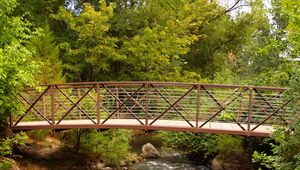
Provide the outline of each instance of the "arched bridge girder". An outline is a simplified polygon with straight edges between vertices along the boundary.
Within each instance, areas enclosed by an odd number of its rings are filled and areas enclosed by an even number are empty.
[[[42,85],[37,88],[26,88],[16,97],[24,107],[24,114],[17,116],[11,116],[9,120],[10,127],[14,130],[28,130],[45,128],[54,129],[89,128],[101,129],[116,128],[154,130],[161,130],[182,131],[216,133],[253,136],[269,136],[274,129],[273,125],[289,124],[293,119],[291,101],[285,99],[284,94],[287,89],[283,88],[254,86],[227,85],[215,84],[187,83],[163,82],[85,82],[83,83],[76,83],[54,84]]]

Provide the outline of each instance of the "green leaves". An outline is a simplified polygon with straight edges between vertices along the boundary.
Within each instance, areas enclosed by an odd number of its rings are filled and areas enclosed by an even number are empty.
[[[65,36],[70,40],[74,37],[74,41],[69,41],[68,43],[70,48],[66,49],[67,51],[64,56],[63,61],[65,64],[65,68],[70,69],[69,72],[74,72],[77,77],[81,77],[82,72],[89,72],[89,77],[78,80],[80,81],[84,80],[91,81],[95,78],[90,76],[110,69],[111,62],[121,60],[125,58],[117,52],[115,48],[116,46],[116,38],[112,37],[108,33],[110,27],[109,20],[113,14],[114,5],[112,4],[107,5],[105,1],[101,1],[100,4],[99,10],[96,11],[90,4],[84,4],[82,12],[77,16],[75,16],[70,12],[62,8],[61,8],[59,13],[53,16],[53,18],[59,21],[66,23],[68,27],[67,28],[72,34]]]
[[[28,25],[31,25],[27,22],[22,20],[22,18],[17,16],[11,16],[12,12],[16,6],[16,1],[13,0],[5,1],[0,0],[0,4],[4,4],[8,6],[4,6],[0,5],[0,48],[0,115],[0,123],[1,127],[2,127],[7,125],[7,118],[9,114],[18,114],[21,108],[15,97],[21,90],[25,85],[33,86],[35,83],[35,76],[39,67],[39,63],[33,60],[32,55],[32,51],[25,45],[28,43],[28,39],[32,37],[33,34],[29,33]]]
[[[122,161],[126,160],[129,155],[129,150],[130,146],[129,145],[130,135],[129,131],[124,130],[110,129],[110,130],[103,132],[92,131],[85,134],[84,134],[82,142],[82,151],[85,153],[92,154],[96,154],[94,155],[99,156],[107,162],[115,166],[116,166],[120,165],[121,161]]]
[[[300,10],[299,12],[300,6],[300,1],[298,0],[282,0],[283,13],[287,15],[288,17],[288,23],[287,27],[289,42],[290,43],[293,56],[294,57],[299,57],[300,53],[300,34],[299,36],[300,28],[300,15],[299,17]]]
[[[2,139],[0,139],[0,156],[7,156],[12,155],[13,151],[13,146],[16,145],[24,145],[26,140],[28,139],[27,135],[23,132],[20,132],[11,137],[7,137]]]

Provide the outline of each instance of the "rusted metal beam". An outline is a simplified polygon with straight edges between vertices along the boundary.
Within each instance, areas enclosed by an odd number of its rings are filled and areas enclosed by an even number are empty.
[[[99,102],[101,102],[100,93],[100,86],[101,85],[97,84],[96,89],[97,101],[96,99],[97,113],[97,125],[100,125],[100,110],[101,112],[100,108],[101,109],[100,105],[101,107],[101,103]]]
[[[200,100],[201,86],[199,85],[197,85],[196,100],[196,127],[197,129],[199,125],[197,124],[199,124],[199,120],[200,108]]]
[[[262,100],[274,111],[276,110],[270,102],[265,99],[259,91],[254,88],[255,93],[258,95],[259,95],[259,98],[260,96]],[[280,115],[278,115],[281,119],[283,121],[286,123],[286,120]],[[272,99],[277,98],[278,98],[279,95],[281,95],[280,92],[277,96],[273,97],[272,98]]]
[[[146,82],[145,87],[146,96],[145,99],[146,97],[146,101],[145,116],[145,125],[148,126],[148,122],[149,108],[149,84],[150,83]]]
[[[204,90],[207,94],[211,94],[209,95],[213,100],[214,98],[215,103],[216,103],[221,107],[217,112],[212,115],[214,116],[212,116],[202,124],[200,125],[200,129],[201,128],[211,120],[224,110],[225,110],[226,107],[235,101],[238,97],[234,98],[228,102],[227,103],[227,99],[229,99],[239,90],[234,90],[233,94],[232,92],[230,96],[225,99],[226,103],[225,101],[224,106],[219,102],[214,97],[212,94],[208,93],[208,91],[204,89]],[[235,122],[241,127],[242,127],[236,120]],[[238,96],[244,92],[244,88],[242,92],[240,92],[240,94]]]
[[[95,124],[97,123],[89,116],[89,115],[85,113],[85,111],[81,109],[82,108],[78,106],[78,102],[79,104],[81,100],[93,89],[95,85],[89,89],[82,97],[81,95],[81,98],[75,103],[62,91],[56,86],[57,89],[67,98],[68,98],[68,99],[73,105],[61,118],[57,123],[58,125],[74,108],[76,107],[89,119]]]
[[[51,115],[52,125],[55,125],[55,115],[56,111],[55,104],[55,89],[53,88],[55,88],[52,84],[51,89]]]
[[[288,89],[286,88],[276,87],[256,86],[233,85],[227,84],[216,84],[196,83],[192,83],[172,82],[149,82],[149,84],[153,84],[154,86],[158,85],[159,86],[178,86],[178,87],[182,86],[191,87],[189,86],[199,85],[203,86],[206,88],[228,88],[226,89],[233,88],[238,88],[242,87],[249,88],[255,88],[259,90],[276,91],[285,91]],[[71,86],[86,85],[96,85],[97,83],[105,85],[118,86],[126,86],[141,85],[146,83],[142,81],[132,81],[128,82],[124,81],[118,82],[110,81],[112,82],[76,82],[72,83],[54,84],[43,84],[38,86],[47,86],[51,85],[58,86],[62,86],[62,87],[59,88],[64,88],[63,86],[71,87]],[[32,88],[26,88],[26,86],[24,90],[29,90]]]
[[[253,128],[250,130],[253,131],[261,125],[268,120],[281,109],[284,107],[294,99],[291,99],[286,102],[281,106],[270,114],[270,115],[257,125]]]
[[[98,129],[113,128],[122,128],[152,130],[166,130],[213,133],[219,133],[252,136],[268,136],[272,132],[261,132],[261,129],[255,130],[280,111],[289,103],[285,103],[276,109],[277,105],[270,102],[282,97],[282,93],[288,89],[281,88],[254,86],[226,85],[214,84],[190,83],[162,82],[81,82],[79,83],[72,83],[48,85],[43,93],[36,93],[35,89],[26,88],[24,91],[29,97],[20,100],[23,104],[31,106],[26,111],[24,115],[20,116],[14,124],[12,116],[9,117],[10,126],[15,130],[20,130],[46,128],[56,129],[73,128],[94,128]],[[206,128],[205,124],[211,121],[231,104],[231,109],[239,109],[240,113],[237,118],[231,120],[232,125],[237,124],[240,128],[236,127],[235,130],[223,129]],[[252,109],[255,102],[252,91],[254,91],[261,99],[257,106],[259,107],[257,111],[267,113],[272,110],[274,111],[268,117],[254,127],[252,119]],[[183,118],[189,125],[180,126],[174,125],[162,126],[160,118],[174,108],[175,114],[179,114],[178,119]],[[65,123],[60,123],[76,106],[80,111],[80,117],[82,113],[92,122],[85,124],[81,122],[73,124]],[[123,113],[124,109],[134,117],[129,117],[138,121],[133,124],[111,124],[111,122],[104,123],[118,112]],[[239,122],[243,109],[243,93],[249,89],[253,89],[249,93],[248,119],[246,123]],[[39,117],[44,116],[40,125],[34,126],[30,125],[30,122],[24,121],[23,117],[30,111]],[[50,112],[45,109],[47,109],[48,96],[51,96],[51,120],[46,121],[47,117],[39,111],[40,105],[35,104],[42,98],[42,105],[43,113]],[[91,118],[80,106],[80,102],[84,107],[85,101],[89,105],[95,101],[95,105],[88,109],[96,109],[96,118]],[[202,106],[210,114],[214,114],[199,126],[200,122],[199,118]],[[73,101],[69,93],[65,93],[61,90],[73,89],[77,90],[77,102]],[[116,108],[112,111],[102,105],[101,101],[109,102],[116,101]],[[195,116],[191,117],[192,121],[188,120],[185,116],[192,116],[185,110],[193,107],[196,101]],[[271,98],[265,97],[259,90],[263,91],[280,92]],[[109,114],[102,123],[100,119],[102,109]],[[66,111],[56,124],[56,112]],[[134,92],[128,91],[126,87],[141,87]],[[215,103],[213,108],[203,101],[208,100]],[[102,99],[100,88],[107,90]],[[89,94],[92,89],[96,90],[96,97]],[[233,105],[237,99],[241,99],[239,106]],[[142,114],[142,118],[134,112],[138,109]],[[173,98],[180,92],[184,93],[177,99]],[[192,102],[186,102],[183,98],[197,100]],[[56,99],[55,95],[56,89],[61,93]],[[151,118],[151,111],[157,112],[156,116]],[[164,89],[170,87],[175,90],[175,94],[171,91]],[[234,89],[228,97],[227,94],[229,89]],[[196,90],[195,95],[188,95],[194,90]],[[89,100],[83,100],[87,96],[94,101]],[[150,97],[153,102],[149,107]],[[73,105],[69,108],[69,104],[68,99]],[[279,118],[284,119],[283,115],[279,114]],[[59,99],[62,93],[64,100]],[[128,101],[133,101],[131,105],[127,104]],[[47,125],[45,121],[50,122],[52,125]],[[202,91],[206,98],[201,97]],[[160,91],[160,87],[167,92]],[[140,92],[144,86],[145,91]],[[110,89],[116,89],[113,93]],[[48,88],[51,88],[51,92],[49,92]],[[163,112],[158,113],[159,109]],[[81,118],[76,117],[78,121]],[[218,91],[214,91],[217,87]],[[242,91],[238,93],[241,88]],[[80,95],[84,92],[83,96]],[[82,89],[88,89],[87,91]]]
[[[247,131],[249,134],[250,136],[250,133],[251,129],[250,129],[252,117],[252,113],[253,99],[253,88],[250,88],[249,91],[249,100],[248,115],[248,120]]]
[[[175,106],[174,107],[178,106],[182,111],[188,115],[190,119],[194,119],[193,118],[190,114],[191,113],[188,113],[184,107],[181,107],[183,106],[179,103]],[[166,94],[167,92],[168,97],[167,97],[164,95],[166,99],[169,99],[174,100],[173,96],[172,98],[169,92],[165,89],[163,89]]]
[[[195,126],[191,124],[190,121],[185,118],[176,107],[174,107],[177,103],[193,90],[195,87],[196,86],[192,86],[192,88],[191,88],[178,99],[172,104],[169,102],[159,90],[155,88],[155,86],[151,84],[151,85],[155,90],[155,91],[159,92],[157,93],[161,95],[159,96],[162,96],[170,105],[167,109],[154,119],[150,124],[151,125],[167,112],[172,108],[174,108],[174,110],[176,110],[179,115],[192,127],[193,127]]]
[[[24,117],[24,116],[28,115],[27,114],[34,106],[40,99],[47,91],[50,87],[49,85],[39,96],[30,106],[20,118],[16,121],[14,125],[17,125]]]
[[[35,114],[38,118],[38,114],[40,116],[50,124],[51,124],[50,120],[49,120],[37,109],[33,106],[32,109],[34,109],[37,113],[37,114],[32,111],[30,112],[34,113],[34,116]],[[20,94],[19,95],[30,107],[31,105],[31,104],[25,97]],[[20,102],[24,104],[25,107],[26,105],[22,102]]]
[[[141,122],[139,118],[130,110],[128,108],[125,104],[130,100],[130,98],[134,96],[140,89],[144,87],[144,84],[138,88],[131,96],[127,98],[124,102],[120,101],[120,99],[115,96],[105,85],[102,85],[102,87],[106,89],[117,101],[121,103],[121,105],[112,112],[102,123],[103,124],[117,112],[120,108],[124,106],[126,110],[128,110],[135,118],[137,120],[142,124],[143,124],[145,123]]]

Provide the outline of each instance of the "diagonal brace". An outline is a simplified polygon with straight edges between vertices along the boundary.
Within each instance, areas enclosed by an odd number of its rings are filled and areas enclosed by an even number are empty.
[[[47,91],[50,87],[49,85],[39,96],[30,106],[25,112],[16,122],[14,125],[15,127],[24,117],[34,106],[40,99]]]
[[[70,101],[73,105],[63,116],[57,123],[58,125],[74,108],[76,107],[85,115],[95,124],[97,123],[89,116],[89,115],[85,113],[85,111],[81,109],[82,108],[77,105],[81,102],[81,100],[96,86],[94,85],[82,96],[81,97],[76,103],[75,103],[60,89],[56,86],[57,89],[69,100],[70,100]]]
[[[258,92],[260,91],[256,91],[258,90],[254,88],[253,90],[260,96],[258,97],[261,97],[264,102],[274,111],[276,110],[271,103],[266,100],[265,97],[263,97],[261,93]],[[280,114],[279,116],[283,122],[284,121],[286,124],[286,121]],[[272,98],[278,98],[279,95],[280,97],[281,93],[280,93],[276,96]]]
[[[34,107],[33,108],[38,114],[38,115],[34,114],[37,116],[39,115],[45,120],[51,125],[51,122],[45,117],[41,114],[41,112]],[[19,95],[27,104],[31,105],[31,104],[25,97],[20,94]]]
[[[218,105],[222,108],[219,110],[212,116],[207,120],[200,126],[199,125],[200,129],[202,127],[215,117],[221,112],[224,110],[225,110],[225,108],[239,98],[240,96],[245,90],[239,93],[238,97],[233,98],[232,100],[224,104],[226,105],[223,106],[212,96],[216,101],[214,101],[220,104]],[[236,121],[235,122],[244,130],[244,128],[242,128],[241,124]],[[234,93],[229,96],[232,97]],[[234,91],[235,93],[237,92],[235,91]]]
[[[144,87],[144,84],[141,86],[123,102],[110,91],[106,86],[102,85],[102,87],[106,89],[120,104],[121,102],[121,105],[116,108],[101,124],[103,124],[110,118],[119,110],[120,110],[120,108],[124,106],[125,109],[132,114],[135,118],[136,119],[143,125],[145,124],[141,121],[140,120],[125,104],[135,95],[137,94],[140,89]]]
[[[151,84],[151,85],[159,95],[163,97],[167,102],[168,103],[171,105],[163,112],[150,123],[149,125],[151,125],[167,112],[172,108],[174,108],[179,115],[192,127],[194,127],[180,112],[176,107],[174,107],[177,103],[181,101],[181,99],[182,99],[194,89],[195,89],[195,86],[194,86],[191,88],[184,94],[172,104],[168,101],[162,93]]]
[[[286,102],[280,107],[274,111],[266,118],[260,123],[257,125],[252,129],[250,130],[253,131],[261,125],[266,121],[272,117],[274,115],[281,109],[284,107],[294,99],[291,99]]]

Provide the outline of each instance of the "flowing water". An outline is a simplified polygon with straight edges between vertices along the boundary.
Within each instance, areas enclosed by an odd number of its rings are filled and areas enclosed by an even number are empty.
[[[147,159],[143,162],[134,165],[129,169],[136,170],[208,170],[212,169],[207,166],[197,164],[197,162],[189,160],[187,157],[175,151],[165,151],[161,148],[162,144],[162,142],[158,139],[154,137],[150,134],[146,134],[146,135],[139,136],[135,138],[135,140],[131,143],[132,149],[133,147],[132,151],[138,153],[136,154],[141,154],[142,146],[143,145],[149,142],[150,143],[154,145],[160,152],[162,157],[158,158],[152,159]]]
[[[201,165],[197,165],[197,163],[189,160],[184,156],[180,154],[176,153],[171,153],[173,154],[162,155],[162,157],[161,158],[153,159],[147,159],[145,162],[139,163],[131,167],[130,169],[137,170],[210,170],[210,168],[206,166]]]

